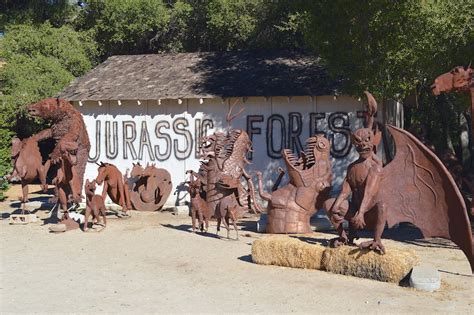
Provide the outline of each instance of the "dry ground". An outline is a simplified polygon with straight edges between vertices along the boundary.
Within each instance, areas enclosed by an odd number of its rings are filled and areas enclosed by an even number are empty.
[[[96,313],[100,312],[119,313],[214,313],[229,312],[252,313],[321,313],[325,312],[340,313],[470,313],[473,307],[473,279],[470,275],[470,268],[462,252],[452,247],[450,243],[441,240],[397,242],[397,245],[413,248],[425,263],[429,262],[441,271],[442,289],[434,293],[420,292],[396,285],[332,274],[321,271],[257,265],[252,263],[250,255],[252,242],[263,235],[249,231],[255,228],[255,219],[241,223],[240,241],[214,238],[215,222],[211,223],[210,234],[205,235],[190,233],[190,218],[173,216],[169,213],[134,213],[131,219],[116,219],[109,215],[108,227],[101,233],[94,232],[86,233],[76,230],[61,234],[51,234],[43,221],[24,226],[8,225],[8,215],[12,210],[10,201],[0,203],[2,218],[0,225],[1,244],[0,287],[0,313]],[[10,191],[10,198],[17,199],[18,187]],[[328,239],[334,235],[319,233],[320,239]],[[40,210],[37,215],[44,218],[47,212]]]

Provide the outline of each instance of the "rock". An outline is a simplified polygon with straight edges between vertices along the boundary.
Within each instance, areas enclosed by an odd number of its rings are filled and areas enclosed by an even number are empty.
[[[410,286],[418,290],[424,291],[431,292],[435,291],[439,289],[441,285],[441,279],[440,274],[433,266],[427,265],[421,265],[413,268],[410,278],[409,283],[410,281]]]
[[[50,231],[56,233],[65,232],[67,230],[67,226],[64,224],[59,223],[57,224],[51,225],[49,228]]]

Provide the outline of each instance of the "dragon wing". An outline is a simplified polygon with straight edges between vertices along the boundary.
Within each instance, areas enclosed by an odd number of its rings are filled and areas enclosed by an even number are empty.
[[[387,212],[387,222],[390,227],[400,222],[409,222],[417,226],[422,232],[424,237],[443,237],[451,240],[460,247],[467,257],[474,273],[473,246],[471,228],[464,201],[452,177],[437,156],[410,133],[402,129],[386,125],[394,140],[396,151],[395,158],[383,168],[383,178],[380,184],[378,199],[385,204]]]

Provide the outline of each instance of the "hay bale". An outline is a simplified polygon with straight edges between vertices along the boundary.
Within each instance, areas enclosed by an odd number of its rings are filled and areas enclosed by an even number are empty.
[[[342,246],[337,248],[327,248],[323,254],[322,263],[325,269],[330,272],[359,277],[372,279],[385,282],[399,283],[420,260],[414,251],[409,249],[393,247],[393,246],[386,248],[386,254],[382,255],[367,249],[362,250],[356,247],[346,246]]]
[[[273,265],[298,268],[325,270],[335,273],[377,280],[387,282],[399,283],[410,271],[418,263],[419,259],[414,250],[390,246],[386,247],[386,254],[382,255],[370,250],[360,250],[359,248],[351,246],[343,246],[336,248],[330,248],[324,247],[318,244],[319,239],[315,236],[304,234],[306,235],[275,235],[264,237],[253,242],[252,247],[252,259],[254,263],[266,265]]]
[[[288,267],[312,269],[322,269],[321,261],[325,247],[318,244],[312,244],[298,239],[297,236],[276,235],[262,238],[254,241],[252,245],[252,261],[258,264],[283,266]],[[311,239],[306,234],[304,239]]]

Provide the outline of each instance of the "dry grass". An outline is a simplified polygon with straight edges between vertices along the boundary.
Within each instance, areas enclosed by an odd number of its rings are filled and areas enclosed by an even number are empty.
[[[403,279],[418,262],[418,258],[416,254],[413,250],[403,249],[392,247],[386,248],[386,254],[382,255],[370,250],[347,246],[343,246],[338,248],[327,248],[323,255],[322,262],[326,270],[335,273],[373,279],[378,281],[398,283]]]
[[[321,263],[322,257],[325,247],[317,244],[310,244],[289,236],[269,236],[254,241],[252,247],[252,260],[257,264],[282,266],[298,268],[315,269],[321,269]]]
[[[387,253],[383,255],[367,250],[361,250],[355,247],[345,246],[337,248],[327,248],[317,244],[308,243],[297,238],[284,235],[276,235],[265,237],[255,241],[252,246],[252,260],[258,264],[283,266],[288,267],[312,269],[326,270],[335,273],[373,279],[379,281],[399,283],[419,261],[418,257],[413,250],[399,248],[390,246],[386,249]],[[305,239],[311,241],[311,237],[305,234]]]

